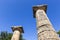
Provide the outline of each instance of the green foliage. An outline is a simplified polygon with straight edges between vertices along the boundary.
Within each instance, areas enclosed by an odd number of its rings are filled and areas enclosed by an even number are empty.
[[[22,35],[21,33],[20,38],[19,40],[24,40]]]
[[[60,34],[60,30],[56,33]]]
[[[59,38],[60,36],[60,30],[56,33],[59,34]]]
[[[0,40],[11,40],[12,34],[13,33],[1,32],[0,35]]]

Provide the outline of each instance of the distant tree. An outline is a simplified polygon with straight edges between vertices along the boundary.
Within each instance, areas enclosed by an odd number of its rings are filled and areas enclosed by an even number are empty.
[[[0,40],[11,40],[12,34],[13,33],[8,33],[5,31],[3,32],[1,32],[0,35]]]
[[[1,32],[0,36],[1,38],[1,40],[7,40],[7,32]]]
[[[10,40],[11,40],[11,38],[13,34],[12,33],[8,33],[7,39]]]
[[[26,40],[24,39],[23,38],[22,34],[21,33],[20,38],[19,40]]]
[[[59,34],[59,38],[60,36],[60,30],[56,33]]]

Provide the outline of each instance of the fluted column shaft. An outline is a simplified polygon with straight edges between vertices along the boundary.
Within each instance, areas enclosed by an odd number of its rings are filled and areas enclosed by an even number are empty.
[[[43,40],[45,39],[48,40],[48,39],[55,40],[54,38],[58,39],[58,37],[56,33],[49,20],[44,10],[37,9],[39,10],[36,11],[36,15],[37,25],[38,36],[38,40],[42,39]]]
[[[13,34],[11,40],[19,40],[20,38],[20,36],[23,32],[24,34],[23,28],[20,26],[15,26],[13,27],[12,28]]]
[[[21,33],[17,30],[16,29],[13,33],[12,39],[10,40],[19,40],[20,36]]]
[[[48,18],[46,14],[47,5],[36,5],[38,6],[34,6],[33,9],[34,14],[34,18],[36,18],[37,24],[37,28],[38,36],[38,40],[59,40],[59,38],[53,27]]]

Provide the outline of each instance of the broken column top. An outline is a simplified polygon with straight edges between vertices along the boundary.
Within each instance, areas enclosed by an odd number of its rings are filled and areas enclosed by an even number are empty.
[[[13,26],[11,27],[13,32],[16,30],[17,30],[22,33],[24,33],[23,27],[21,26]]]
[[[45,4],[41,5],[33,6],[33,16],[35,19],[36,14],[35,16],[37,10],[40,9],[44,10],[46,13],[47,6],[48,5]]]

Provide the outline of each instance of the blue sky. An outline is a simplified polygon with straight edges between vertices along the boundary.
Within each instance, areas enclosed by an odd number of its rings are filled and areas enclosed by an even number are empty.
[[[48,5],[47,12],[47,16],[48,16],[50,20],[53,25],[53,26],[56,31],[60,30],[60,0],[0,0],[0,32],[3,31],[5,31],[12,32],[11,27],[11,26],[15,26],[22,25],[24,29],[25,34],[24,32],[23,37],[27,40],[37,40],[36,26],[36,21],[34,17],[33,19],[33,13],[32,8],[34,5],[47,4]]]

